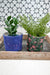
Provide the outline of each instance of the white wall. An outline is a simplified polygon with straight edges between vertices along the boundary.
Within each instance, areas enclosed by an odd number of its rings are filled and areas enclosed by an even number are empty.
[[[44,61],[30,60],[0,60],[0,75],[50,75],[50,61]]]

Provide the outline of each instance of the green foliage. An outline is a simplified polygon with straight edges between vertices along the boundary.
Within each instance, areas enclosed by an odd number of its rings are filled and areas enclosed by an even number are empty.
[[[7,30],[10,36],[12,36],[16,35],[17,29],[18,19],[14,18],[16,17],[11,18],[11,16],[8,16],[6,20],[5,19],[5,24],[8,26],[4,29]]]
[[[38,36],[39,37],[47,35],[45,34],[49,32],[50,32],[50,28],[47,28],[46,24],[48,24],[46,23],[50,21],[50,15],[48,14],[47,14],[42,18],[40,19],[35,22],[31,16],[30,15],[28,19],[24,14],[23,16],[19,15],[19,19],[20,17],[19,21],[19,25],[20,25],[30,34],[34,36]]]

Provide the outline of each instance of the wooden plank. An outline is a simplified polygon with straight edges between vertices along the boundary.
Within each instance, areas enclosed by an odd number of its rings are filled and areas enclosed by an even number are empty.
[[[23,40],[26,40],[28,37],[28,35],[23,35]]]
[[[3,41],[3,35],[0,39],[0,45]]]
[[[0,51],[0,59],[9,59],[22,60],[50,60],[50,52],[21,52],[23,51],[19,52],[7,51]]]
[[[50,45],[50,37],[47,35],[45,38]]]
[[[2,46],[3,42],[3,37],[1,37],[0,40],[0,48]]]

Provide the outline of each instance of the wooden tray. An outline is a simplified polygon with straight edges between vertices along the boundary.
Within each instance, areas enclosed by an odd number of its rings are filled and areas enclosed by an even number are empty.
[[[1,45],[3,47],[3,37],[0,38],[0,59],[11,59],[24,60],[50,60],[50,52],[49,51],[50,49],[46,51],[45,49],[43,52],[30,52],[26,51],[26,43],[25,43],[26,41],[25,40],[27,39],[27,35],[24,35],[23,38],[24,42],[23,43],[23,47],[22,51],[17,52],[13,51],[9,51],[1,50]],[[45,44],[45,43],[44,42],[44,44]],[[24,45],[25,44],[25,47]],[[49,45],[49,44],[48,43],[48,45]],[[50,48],[50,47],[49,46],[49,48]],[[2,49],[3,49],[4,48],[2,48]]]

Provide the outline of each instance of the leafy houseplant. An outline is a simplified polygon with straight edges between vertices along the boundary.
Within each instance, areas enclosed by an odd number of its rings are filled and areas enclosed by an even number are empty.
[[[4,35],[4,39],[5,49],[8,51],[18,51],[22,49],[22,34],[19,35],[17,32],[17,30],[18,18],[17,20],[14,16],[13,18],[10,16],[9,15],[5,21],[6,27],[5,29],[8,31],[8,35]]]
[[[9,17],[8,15],[7,20],[5,20],[5,24],[8,26],[5,28],[7,30],[10,36],[12,36],[16,35],[17,30],[15,29],[17,29],[18,19],[15,18],[15,16],[12,20],[10,15]]]
[[[40,19],[35,22],[31,16],[30,15],[28,19],[25,15],[21,16],[20,14],[19,18],[20,17],[19,21],[19,25],[20,25],[26,30],[28,34],[27,45],[27,50],[30,51],[41,51],[43,48],[43,43],[44,37],[49,31],[50,33],[50,28],[46,28],[48,27],[46,25],[49,20],[50,22],[50,15],[48,14],[47,14],[42,18]]]

